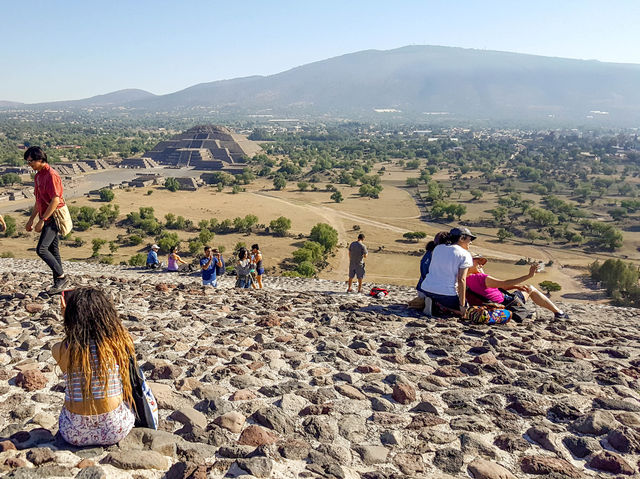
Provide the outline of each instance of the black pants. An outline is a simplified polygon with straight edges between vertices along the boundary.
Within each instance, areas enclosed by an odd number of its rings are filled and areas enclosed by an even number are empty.
[[[52,271],[54,276],[54,280],[59,277],[64,275],[64,273],[60,256],[59,251],[58,229],[55,220],[51,219],[44,223],[36,250],[39,257],[42,258]]]

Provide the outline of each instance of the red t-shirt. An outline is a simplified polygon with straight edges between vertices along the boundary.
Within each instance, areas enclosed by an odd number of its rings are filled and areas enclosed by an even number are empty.
[[[495,303],[502,303],[504,300],[504,294],[497,288],[486,288],[486,277],[489,275],[482,273],[475,273],[467,275],[466,284],[469,289],[475,293]]]
[[[37,172],[34,178],[34,183],[35,185],[34,192],[36,200],[36,205],[40,218],[42,218],[53,198],[57,197],[61,198],[57,208],[59,209],[65,205],[63,198],[63,188],[61,179],[58,173],[47,164],[45,164],[43,168]]]

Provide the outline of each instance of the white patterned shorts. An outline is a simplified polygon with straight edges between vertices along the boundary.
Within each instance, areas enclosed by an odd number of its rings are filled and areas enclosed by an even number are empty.
[[[69,412],[64,406],[62,409],[59,418],[59,431],[64,440],[73,445],[79,446],[98,445],[113,445],[125,438],[134,426],[135,417],[133,413],[123,401],[117,408],[105,414],[93,415],[82,415]]]

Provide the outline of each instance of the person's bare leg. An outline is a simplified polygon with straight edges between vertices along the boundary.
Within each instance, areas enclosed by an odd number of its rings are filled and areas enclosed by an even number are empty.
[[[530,286],[530,290],[529,293],[531,298],[537,305],[549,310],[554,313],[560,313],[561,311],[548,297],[534,287]]]
[[[348,287],[347,292],[352,292],[352,287],[353,277],[349,277],[348,280]]]
[[[362,278],[358,278],[358,293],[361,293],[362,291],[362,286],[363,280]]]
[[[262,275],[257,275],[256,278],[258,285],[258,289],[262,289],[263,288],[262,281]]]

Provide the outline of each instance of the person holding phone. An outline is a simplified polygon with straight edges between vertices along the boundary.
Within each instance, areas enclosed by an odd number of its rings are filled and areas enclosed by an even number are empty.
[[[215,252],[208,246],[204,246],[204,256],[200,261],[203,287],[210,286],[218,288],[216,266],[221,268],[222,262],[220,252]]]
[[[486,300],[509,307],[515,301],[520,301],[523,306],[529,297],[536,304],[554,313],[555,319],[568,319],[569,315],[560,309],[546,296],[532,285],[522,284],[527,280],[532,279],[536,273],[540,272],[542,263],[534,263],[530,265],[528,274],[511,279],[503,280],[490,276],[484,272],[483,268],[488,259],[480,255],[475,255],[473,259],[473,265],[469,270],[466,283],[469,290]]]

